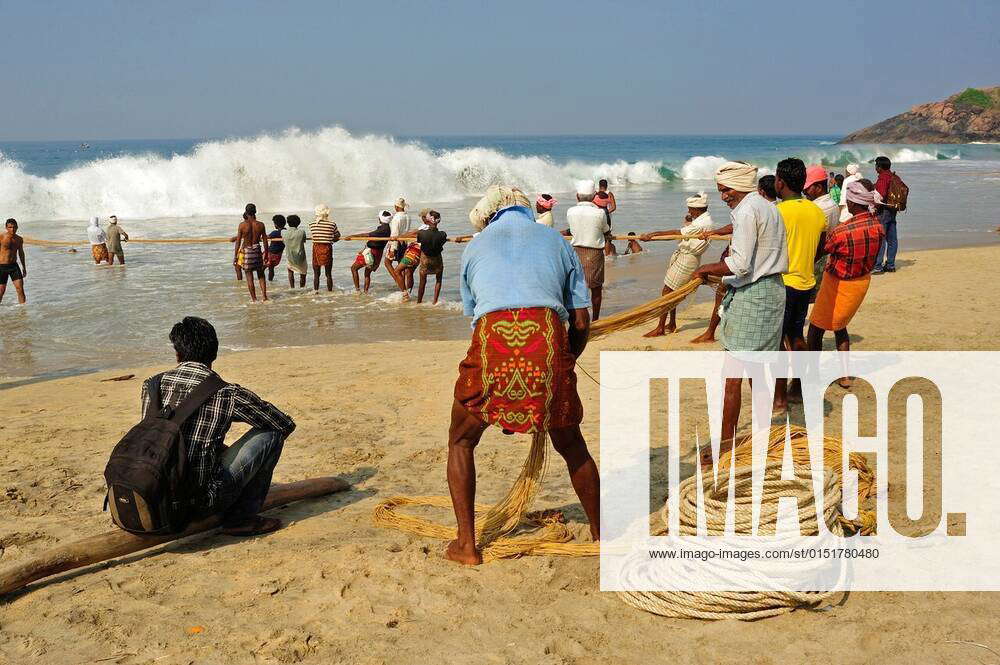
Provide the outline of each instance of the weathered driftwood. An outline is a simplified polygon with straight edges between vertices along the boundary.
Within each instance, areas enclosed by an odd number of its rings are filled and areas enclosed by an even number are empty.
[[[213,529],[220,525],[221,516],[213,516],[195,523],[182,533],[153,537],[142,537],[120,530],[114,530],[55,547],[39,555],[17,563],[0,570],[0,595],[14,592],[35,581],[63,572],[95,564]],[[264,505],[265,510],[285,505],[292,502],[326,495],[346,490],[350,487],[349,483],[337,477],[321,477],[290,483],[272,485]]]

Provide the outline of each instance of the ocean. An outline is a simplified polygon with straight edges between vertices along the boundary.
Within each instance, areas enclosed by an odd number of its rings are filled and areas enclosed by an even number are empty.
[[[1000,145],[840,146],[832,136],[407,136],[357,135],[335,126],[315,131],[291,130],[245,138],[68,142],[0,142],[0,216],[18,218],[23,235],[44,239],[85,242],[88,217],[117,215],[123,228],[135,237],[203,237],[233,234],[246,202],[255,202],[269,230],[271,215],[297,213],[307,224],[316,203],[327,203],[344,235],[373,229],[378,211],[403,195],[415,210],[429,206],[442,212],[442,229],[455,236],[470,233],[466,214],[484,188],[495,183],[515,184],[531,194],[546,191],[557,197],[556,225],[564,225],[574,179],[607,177],[618,200],[615,233],[678,227],[684,214],[684,197],[701,190],[709,192],[710,211],[717,224],[728,223],[728,211],[715,194],[711,175],[727,158],[751,161],[771,173],[778,160],[791,155],[838,170],[851,161],[865,164],[865,176],[874,178],[870,160],[884,153],[911,188],[909,210],[899,218],[901,250],[1000,242]],[[9,381],[170,362],[169,327],[186,314],[201,315],[216,324],[224,350],[282,347],[285,353],[302,353],[309,345],[348,342],[452,339],[468,336],[468,320],[462,317],[456,275],[462,246],[446,248],[443,300],[438,306],[401,304],[387,273],[376,272],[370,297],[354,295],[348,268],[361,244],[341,243],[334,247],[335,292],[289,291],[283,264],[269,290],[273,303],[250,305],[245,285],[233,280],[231,245],[126,245],[127,267],[93,266],[88,250],[28,246],[27,307],[18,307],[11,287],[0,306],[0,378]],[[649,253],[610,261],[603,311],[610,314],[656,296],[673,243],[651,243]]]

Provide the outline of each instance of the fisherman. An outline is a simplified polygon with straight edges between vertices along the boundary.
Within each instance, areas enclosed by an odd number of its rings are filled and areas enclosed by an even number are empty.
[[[405,282],[399,270],[392,264],[401,262],[405,254],[406,245],[405,241],[393,240],[387,244],[384,254],[383,262],[390,275],[396,283],[400,291],[404,293],[404,299],[408,301],[409,297]],[[394,204],[394,213],[389,223],[390,227],[391,237],[398,238],[408,234],[411,226],[411,219],[407,212],[408,205],[404,198],[399,197]]]
[[[109,216],[109,225],[106,227],[105,232],[107,239],[107,246],[109,254],[109,263],[113,264],[116,257],[121,265],[125,265],[125,260],[122,243],[129,241],[129,236],[120,226],[116,215]]]
[[[447,239],[447,234],[437,228],[440,222],[440,213],[431,209],[427,214],[425,223],[429,228],[418,231],[416,236],[422,252],[420,260],[418,294],[417,303],[422,303],[426,286],[428,274],[434,275],[436,279],[432,304],[437,305],[442,285],[443,275],[443,249]]]
[[[295,288],[295,276],[299,277],[299,287],[304,289],[308,266],[305,248],[306,232],[300,228],[301,221],[299,216],[294,214],[287,217],[287,228],[281,231],[282,244],[284,244],[288,267],[287,269],[290,288]]]
[[[549,194],[543,193],[538,196],[535,204],[536,218],[536,222],[544,225],[550,228],[554,228],[554,221],[553,210],[558,201]]]
[[[593,201],[596,206],[603,209],[607,219],[608,230],[605,234],[605,239],[604,252],[605,256],[617,256],[617,249],[613,242],[613,238],[611,229],[612,225],[611,215],[616,211],[617,207],[616,200],[614,194],[608,190],[609,185],[607,179],[600,179],[598,183],[598,190],[595,194]]]
[[[757,168],[742,162],[728,162],[719,167],[715,175],[720,198],[732,209],[731,240],[729,254],[723,261],[702,266],[695,271],[695,276],[704,279],[712,275],[721,276],[728,287],[722,303],[721,343],[724,349],[732,354],[762,351],[777,351],[780,347],[785,301],[785,290],[781,275],[788,269],[788,253],[784,225],[777,208],[757,192],[756,180]],[[728,378],[725,383],[722,422],[722,447],[719,454],[732,447],[740,414],[742,378]],[[711,461],[711,449],[702,455],[702,461]]]
[[[686,199],[687,213],[682,228],[646,233],[641,236],[641,241],[648,242],[657,236],[672,235],[682,235],[686,238],[681,240],[671,257],[664,279],[661,295],[666,295],[684,286],[691,280],[695,270],[699,267],[702,255],[709,246],[709,241],[700,236],[712,230],[713,222],[708,212],[708,197],[703,191]],[[661,314],[657,326],[647,333],[643,337],[656,337],[676,331],[676,308]]]
[[[605,275],[604,248],[609,231],[608,216],[605,211],[594,204],[595,192],[593,180],[581,180],[576,183],[576,192],[577,204],[569,208],[567,212],[568,228],[561,233],[572,237],[571,243],[583,267],[585,280],[590,290],[594,322],[599,319]]]
[[[100,265],[103,261],[111,265],[111,261],[107,245],[107,236],[105,232],[99,225],[99,217],[93,216],[87,229],[88,239],[90,243],[95,264]]]
[[[282,240],[282,235],[286,225],[286,219],[283,215],[277,214],[272,217],[272,222],[275,228],[268,234],[269,242],[269,246],[266,258],[266,263],[268,275],[267,277],[268,281],[273,281],[275,268],[280,264],[285,245]]]
[[[256,290],[253,279],[256,274],[261,289],[263,302],[268,300],[263,257],[268,250],[268,239],[265,225],[256,219],[257,208],[252,202],[246,205],[242,223],[238,227],[235,242],[234,265],[239,265],[247,275],[247,286],[252,302],[257,302]]]
[[[369,293],[372,273],[378,270],[387,241],[368,240],[365,248],[358,253],[350,269],[356,293],[361,291],[359,275],[359,270],[364,269],[364,294]],[[390,237],[391,231],[390,224],[393,214],[387,210],[382,210],[379,215],[379,224],[373,231],[363,234],[354,234],[346,237],[345,240],[352,240],[357,237],[364,236],[377,238],[382,237],[386,238]]]
[[[333,243],[340,241],[340,233],[335,222],[330,219],[330,208],[324,204],[315,206],[314,215],[314,221],[309,224],[309,236],[312,243],[313,283],[315,292],[319,290],[321,270],[325,271],[327,291],[332,293],[333,287],[332,269],[333,255]]]
[[[547,432],[554,448],[565,460],[573,486],[587,516],[593,540],[599,539],[599,474],[579,427],[584,413],[576,387],[575,360],[583,353],[589,333],[589,296],[578,257],[557,232],[535,222],[528,198],[518,189],[493,185],[470,213],[470,220],[479,233],[471,240],[462,257],[461,290],[465,314],[473,318],[474,331],[467,357],[461,362],[452,405],[447,474],[458,527],[457,538],[448,545],[444,556],[459,563],[473,565],[483,562],[475,536],[476,473],[474,451],[485,429],[491,424],[513,432],[526,433]]]
[[[851,182],[842,192],[853,217],[835,227],[827,236],[823,251],[829,254],[822,283],[811,313],[807,340],[809,351],[821,351],[824,333],[833,330],[837,350],[846,354],[850,349],[850,340],[847,327],[866,296],[880,247],[884,239],[883,227],[873,213],[875,201],[872,183],[867,178]],[[837,381],[845,389],[851,387],[851,378],[845,375]]]
[[[23,238],[17,234],[18,224],[14,218],[8,218],[5,223],[5,232],[0,237],[0,301],[1,303],[7,287],[8,280],[11,280],[16,291],[19,304],[25,304],[26,300],[23,282],[27,275],[25,255],[23,248]],[[19,259],[21,265],[16,264]]]

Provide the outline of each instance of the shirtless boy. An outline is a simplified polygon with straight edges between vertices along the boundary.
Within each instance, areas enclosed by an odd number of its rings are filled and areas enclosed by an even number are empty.
[[[264,256],[269,250],[268,238],[264,224],[256,219],[256,206],[251,203],[246,205],[246,211],[237,230],[233,265],[242,268],[246,273],[246,281],[252,302],[257,302],[256,291],[253,279],[255,273],[262,292],[262,301],[268,301],[265,275]]]

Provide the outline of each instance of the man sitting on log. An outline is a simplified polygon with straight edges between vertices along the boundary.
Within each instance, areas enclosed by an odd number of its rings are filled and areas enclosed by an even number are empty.
[[[528,199],[516,188],[492,186],[470,214],[470,222],[480,231],[470,242],[462,257],[460,284],[465,314],[473,317],[472,343],[465,359],[460,363],[451,416],[447,475],[458,526],[457,539],[450,543],[444,556],[462,564],[478,564],[483,561],[475,538],[474,513],[476,481],[474,451],[485,429],[492,423],[510,434],[547,432],[556,451],[564,458],[574,488],[586,514],[594,541],[599,538],[599,473],[580,430],[584,410],[576,388],[575,363],[587,344],[590,322],[588,308],[591,302],[579,257],[557,231],[535,222]]]
[[[206,401],[181,428],[187,449],[188,470],[201,497],[202,514],[223,513],[223,533],[235,536],[250,536],[271,532],[281,527],[281,520],[258,515],[269,490],[273,471],[281,454],[284,441],[295,429],[295,423],[290,417],[249,390],[234,384],[227,384]],[[176,352],[177,367],[160,375],[159,391],[163,407],[175,408],[203,381],[211,375],[219,344],[215,329],[208,321],[195,317],[186,317],[172,328],[169,338]],[[224,444],[224,437],[234,422],[248,423],[252,428],[228,448]],[[142,410],[144,418],[151,404],[150,393],[151,378],[144,382],[142,390]]]

